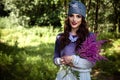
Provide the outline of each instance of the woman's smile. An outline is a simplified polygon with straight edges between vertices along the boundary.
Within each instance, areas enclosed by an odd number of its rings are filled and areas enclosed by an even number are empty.
[[[72,25],[76,25],[78,23],[76,22],[72,22]]]
[[[82,21],[82,16],[78,14],[73,14],[69,16],[69,21],[72,29],[78,29]]]

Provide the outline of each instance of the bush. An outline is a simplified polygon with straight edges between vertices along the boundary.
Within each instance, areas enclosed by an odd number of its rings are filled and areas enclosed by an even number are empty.
[[[0,78],[3,80],[54,80],[58,69],[53,63],[54,41],[55,43],[56,36],[59,32],[59,29],[55,29],[53,32],[53,29],[50,27],[36,27],[25,29],[27,28],[20,28],[16,27],[18,28],[6,29],[1,29],[0,50]],[[119,39],[115,39],[115,41],[112,37],[112,40],[113,42],[105,44],[102,50],[103,50],[102,54],[106,56],[109,60],[109,61],[104,62],[100,62],[96,64],[97,65],[93,68],[92,75],[92,79],[95,80],[102,79],[100,80],[108,79],[108,77],[113,76],[120,73],[119,71],[120,63],[119,56],[120,51],[119,46],[120,41]],[[102,37],[101,38],[102,40]]]

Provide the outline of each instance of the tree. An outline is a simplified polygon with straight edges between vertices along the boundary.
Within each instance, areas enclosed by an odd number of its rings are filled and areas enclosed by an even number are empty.
[[[112,0],[113,10],[114,8],[113,13],[113,17],[114,15],[113,21],[114,19],[113,24],[114,24],[113,31],[116,31],[118,27],[118,31],[120,32],[120,1],[118,0]]]
[[[96,0],[96,4],[95,13],[95,24],[94,31],[96,32],[98,28],[98,17],[99,9],[100,3],[99,5],[100,1],[98,0]]]
[[[1,2],[0,0],[0,17],[10,16],[9,15],[10,11],[8,10],[5,11],[4,8],[5,7],[2,0]]]

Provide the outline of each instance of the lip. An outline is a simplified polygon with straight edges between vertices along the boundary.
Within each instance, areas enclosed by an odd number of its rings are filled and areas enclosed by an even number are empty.
[[[77,23],[76,22],[72,22],[72,25],[76,25]]]

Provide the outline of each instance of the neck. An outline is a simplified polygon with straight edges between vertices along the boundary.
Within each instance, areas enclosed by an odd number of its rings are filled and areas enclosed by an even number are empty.
[[[72,29],[71,32],[72,35],[77,35],[76,32],[78,29]]]

